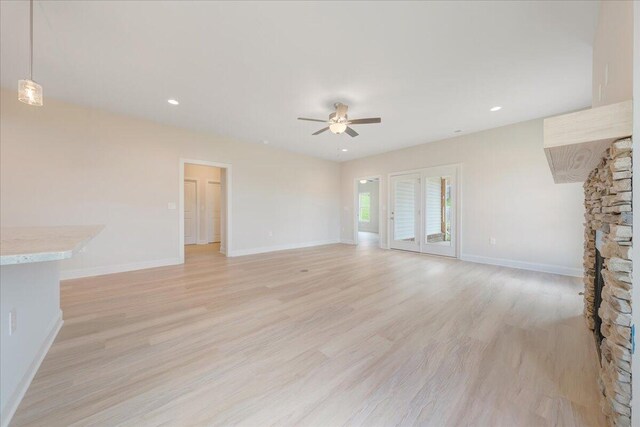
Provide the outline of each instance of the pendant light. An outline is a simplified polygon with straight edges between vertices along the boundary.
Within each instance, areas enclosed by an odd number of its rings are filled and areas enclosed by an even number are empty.
[[[19,80],[18,100],[22,102],[34,106],[43,106],[43,95],[42,86],[33,81],[33,0],[30,0],[30,48],[29,71],[29,79]]]

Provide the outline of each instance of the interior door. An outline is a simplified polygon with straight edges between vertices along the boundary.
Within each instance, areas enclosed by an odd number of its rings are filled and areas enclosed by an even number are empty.
[[[190,244],[196,244],[197,240],[197,185],[195,181],[189,180],[185,180],[184,185],[184,241],[185,245]]]
[[[220,242],[221,238],[221,187],[220,183],[212,182],[208,182],[206,196],[207,194],[206,207],[207,229],[207,238],[209,243]]]
[[[390,177],[391,199],[390,224],[391,229],[390,248],[420,252],[420,247],[421,224],[420,217],[421,195],[420,186],[421,178],[420,174],[409,174]]]
[[[457,199],[456,189],[457,169],[454,165],[427,169],[423,170],[423,192],[424,218],[422,244],[422,252],[431,254],[456,257],[456,237]]]

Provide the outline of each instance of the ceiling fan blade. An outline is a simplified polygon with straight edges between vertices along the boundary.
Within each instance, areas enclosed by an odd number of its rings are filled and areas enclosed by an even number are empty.
[[[329,127],[325,127],[314,133],[311,135],[317,135],[326,131],[330,128]]]
[[[338,103],[335,105],[336,109],[336,117],[340,118],[341,117],[345,117],[347,113],[348,107],[347,105],[341,103]]]
[[[379,118],[369,118],[359,119],[349,120],[349,124],[368,124],[381,123],[381,118],[377,117]]]
[[[345,133],[346,133],[352,137],[357,137],[359,134],[354,130],[350,127],[347,127],[345,131]]]
[[[308,121],[319,122],[326,123],[327,121],[328,120],[313,119],[309,118],[305,118],[299,117],[298,120]]]

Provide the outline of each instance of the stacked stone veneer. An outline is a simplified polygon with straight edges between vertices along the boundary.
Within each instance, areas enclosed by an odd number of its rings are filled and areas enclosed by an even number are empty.
[[[598,167],[592,171],[584,184],[585,196],[585,252],[584,256],[585,278],[585,314],[588,326],[593,330],[595,326],[594,299],[595,295],[595,231],[600,229],[603,233],[601,254],[604,259],[602,272],[604,283],[599,314],[602,320],[601,331],[604,338],[600,346],[601,364],[599,379],[600,388],[603,396],[602,407],[609,424],[613,426],[631,426],[631,420],[631,309],[632,265],[631,259],[632,233],[631,213],[632,209],[632,160],[631,156],[632,144],[631,138],[617,140],[605,153],[604,157]]]

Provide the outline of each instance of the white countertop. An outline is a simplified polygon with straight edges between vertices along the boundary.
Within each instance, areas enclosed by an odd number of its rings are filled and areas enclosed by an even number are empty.
[[[6,227],[0,228],[0,265],[9,265],[61,260],[69,258],[84,246],[103,229],[104,225],[92,225],[88,226],[57,226],[35,227]]]

